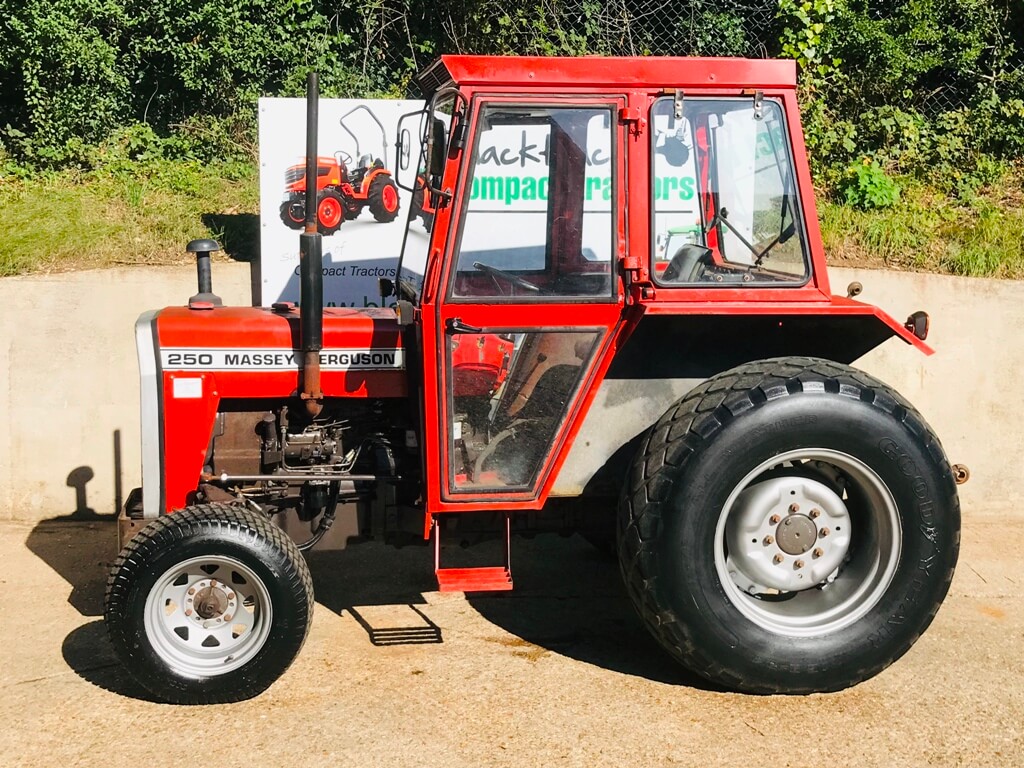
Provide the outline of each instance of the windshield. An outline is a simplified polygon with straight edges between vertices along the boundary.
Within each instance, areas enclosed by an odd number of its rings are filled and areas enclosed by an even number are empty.
[[[733,99],[686,98],[680,105],[670,97],[657,100],[652,110],[654,273],[659,284],[719,283],[724,284],[775,283],[804,284],[808,274],[806,249],[782,106],[769,98],[756,105],[753,98]]]
[[[441,187],[444,162],[446,157],[453,114],[457,104],[455,91],[439,94],[425,110],[405,116],[399,124],[399,146],[406,149],[407,157],[399,156],[400,167],[405,169],[401,179],[403,186],[412,187],[413,192],[410,204],[398,270],[399,294],[417,300],[422,290],[431,236],[437,204],[437,191]],[[418,139],[411,139],[413,130]]]

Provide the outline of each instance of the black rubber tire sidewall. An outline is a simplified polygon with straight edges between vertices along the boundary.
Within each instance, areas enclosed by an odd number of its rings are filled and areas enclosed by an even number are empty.
[[[184,523],[179,530],[164,530],[141,540],[129,562],[114,569],[127,577],[120,579],[113,575],[107,598],[106,622],[114,649],[137,681],[160,700],[183,704],[226,702],[247,699],[265,690],[289,667],[305,641],[312,617],[312,598],[307,567],[300,554],[262,535],[259,529],[224,525],[216,521],[197,520]],[[236,559],[252,570],[263,583],[270,597],[272,614],[270,633],[256,655],[243,666],[222,675],[199,677],[185,674],[169,666],[157,653],[147,635],[144,622],[146,599],[158,580],[178,563],[205,555],[214,555]]]

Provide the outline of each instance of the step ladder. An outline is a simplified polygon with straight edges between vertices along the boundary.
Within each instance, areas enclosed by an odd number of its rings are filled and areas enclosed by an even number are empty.
[[[435,571],[439,592],[475,592],[508,591],[514,589],[510,565],[510,515],[504,515],[504,565],[491,567],[449,568],[442,568],[440,564],[441,536],[441,527],[435,517],[433,524]]]

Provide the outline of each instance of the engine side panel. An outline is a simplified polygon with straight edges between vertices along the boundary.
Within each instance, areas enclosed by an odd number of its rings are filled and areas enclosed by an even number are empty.
[[[265,398],[270,402],[295,397],[300,387],[299,312],[227,307],[208,310],[170,308],[139,318],[137,342],[143,375],[144,473],[144,516],[151,517],[185,506],[199,482],[214,431],[221,400]],[[383,399],[408,397],[405,351],[393,311],[383,309],[328,308],[324,313],[324,348],[321,352],[323,394],[329,398]]]
[[[216,372],[219,397],[288,397],[298,391],[301,362],[298,311],[278,312],[262,308],[225,308],[201,311],[179,308],[164,309],[157,318],[160,370],[187,373]],[[324,310],[324,348],[321,352],[322,388],[326,397],[404,397],[408,394],[405,352],[393,311],[385,309],[328,308]]]

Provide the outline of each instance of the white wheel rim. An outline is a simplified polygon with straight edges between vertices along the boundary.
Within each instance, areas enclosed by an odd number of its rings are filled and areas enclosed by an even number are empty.
[[[155,652],[171,668],[187,676],[204,677],[225,674],[241,667],[253,658],[264,645],[270,632],[272,617],[271,599],[265,584],[250,568],[234,558],[209,555],[190,559],[175,565],[160,576],[148,594],[144,610],[144,622],[146,634]]]
[[[832,633],[853,625],[875,606],[887,590],[899,564],[902,538],[899,515],[894,497],[877,473],[856,457],[829,449],[812,448],[789,451],[764,462],[745,476],[728,497],[717,523],[714,542],[716,572],[729,601],[752,623],[775,634],[803,637]],[[838,476],[847,484],[840,495],[828,479]],[[761,477],[773,469],[772,477]]]

